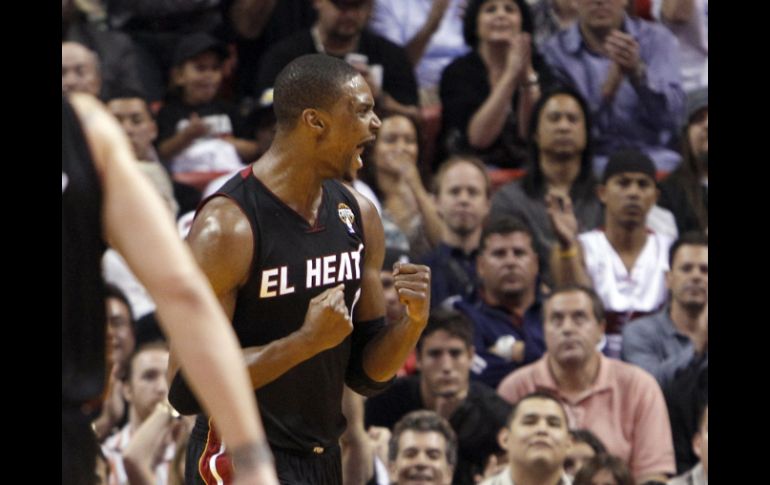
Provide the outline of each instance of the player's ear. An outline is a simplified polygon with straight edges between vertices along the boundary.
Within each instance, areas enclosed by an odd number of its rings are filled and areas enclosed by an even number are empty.
[[[309,108],[302,111],[302,121],[310,128],[315,131],[319,132],[323,132],[326,128],[326,122],[323,117],[322,113],[315,109]]]

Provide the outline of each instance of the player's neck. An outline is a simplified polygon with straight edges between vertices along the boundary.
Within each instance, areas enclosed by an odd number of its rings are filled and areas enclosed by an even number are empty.
[[[614,249],[619,253],[640,252],[646,243],[648,234],[645,224],[640,224],[633,227],[626,227],[619,224],[608,223],[604,230],[607,238]]]
[[[280,142],[274,142],[270,148],[253,166],[254,175],[275,195],[291,208],[310,222],[314,221],[321,198],[321,187],[323,179],[317,171],[306,166],[302,161],[314,159],[297,153],[296,141],[291,148],[284,149],[284,144]]]

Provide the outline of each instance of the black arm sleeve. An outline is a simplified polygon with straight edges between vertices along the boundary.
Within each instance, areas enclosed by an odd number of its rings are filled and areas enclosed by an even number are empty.
[[[380,393],[388,387],[394,380],[395,376],[389,380],[384,382],[373,381],[366,373],[363,368],[363,352],[366,346],[380,331],[385,325],[385,320],[383,316],[377,319],[361,322],[357,322],[352,333],[351,352],[349,361],[346,372],[345,383],[354,391],[366,397],[370,397]]]
[[[170,386],[168,398],[171,405],[182,415],[193,415],[203,413],[203,409],[184,378],[180,369],[176,374]]]

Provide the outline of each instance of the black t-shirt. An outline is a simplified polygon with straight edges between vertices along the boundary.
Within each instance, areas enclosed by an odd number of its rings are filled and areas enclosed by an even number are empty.
[[[102,394],[105,378],[105,334],[106,318],[103,281],[101,275],[101,258],[106,247],[102,239],[101,211],[102,207],[102,190],[86,140],[75,112],[66,100],[62,97],[62,396],[63,406],[77,406],[81,403],[98,397]]]
[[[367,56],[369,65],[383,65],[382,89],[400,103],[407,105],[414,105],[418,103],[417,85],[413,68],[406,55],[405,51],[399,46],[378,35],[365,31],[361,35],[356,52]],[[283,68],[293,60],[305,54],[317,53],[310,30],[304,30],[285,39],[273,46],[263,57],[257,80],[256,96],[260,96],[265,89],[273,86],[277,76]]]
[[[476,50],[456,59],[444,69],[440,83],[440,95],[442,106],[442,130],[439,137],[441,156],[435,158],[437,164],[449,154],[464,151],[470,151],[480,157],[486,164],[504,168],[519,168],[525,166],[528,156],[528,141],[519,135],[518,110],[518,89],[511,98],[511,109],[500,135],[490,146],[484,149],[475,149],[470,146],[467,139],[467,129],[472,118],[490,94],[491,88],[487,69]],[[543,91],[554,84],[553,77],[548,67],[539,54],[533,53],[533,67],[538,74],[540,86]]]
[[[494,390],[479,382],[471,381],[467,398],[450,417],[449,422],[456,433],[459,441],[458,462],[454,475],[453,484],[473,484],[473,474],[482,473],[485,461],[490,454],[502,452],[497,442],[497,433],[504,426],[512,406],[498,396]],[[392,430],[397,421],[411,411],[425,409],[420,393],[419,376],[409,376],[396,380],[391,387],[379,395],[368,399],[365,404],[365,426],[383,426]]]

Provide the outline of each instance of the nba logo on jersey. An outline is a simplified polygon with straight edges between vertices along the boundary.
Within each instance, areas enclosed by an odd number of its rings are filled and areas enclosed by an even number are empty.
[[[347,205],[343,203],[338,203],[338,213],[339,217],[343,223],[347,226],[347,229],[350,234],[355,234],[355,232],[352,224],[354,223],[355,217],[351,209]]]

